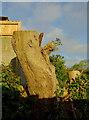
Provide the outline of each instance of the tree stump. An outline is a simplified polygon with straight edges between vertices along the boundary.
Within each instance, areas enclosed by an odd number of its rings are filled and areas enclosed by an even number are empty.
[[[49,56],[52,51],[56,48],[56,46],[54,42],[51,42],[47,44],[43,47],[41,47],[41,43],[43,35],[43,33],[42,33],[39,35],[37,31],[16,31],[13,33],[12,40],[12,45],[15,52],[21,65],[23,72],[26,78],[26,82],[28,87],[29,94],[32,96],[37,94],[39,99],[44,98],[51,98],[55,97],[55,92],[57,88],[57,84],[58,84],[55,73],[55,67],[50,63]]]

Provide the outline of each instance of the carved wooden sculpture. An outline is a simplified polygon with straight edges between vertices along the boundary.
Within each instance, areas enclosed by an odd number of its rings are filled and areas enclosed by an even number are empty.
[[[15,52],[18,58],[24,73],[24,75],[25,75],[28,88],[29,94],[32,95],[38,95],[39,98],[51,98],[55,96],[55,92],[57,88],[57,84],[58,84],[55,73],[55,67],[50,63],[49,58],[50,53],[56,48],[56,46],[54,42],[51,42],[46,45],[43,47],[41,47],[41,43],[43,35],[43,33],[42,33],[39,35],[37,31],[15,31],[13,34],[12,41],[12,45]]]
[[[83,73],[83,69],[81,72],[78,70],[70,70],[66,73],[68,73],[68,76],[70,84],[74,81],[75,82],[76,82],[75,79]]]

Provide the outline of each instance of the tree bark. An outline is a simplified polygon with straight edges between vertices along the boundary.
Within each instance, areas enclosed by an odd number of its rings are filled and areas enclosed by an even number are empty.
[[[55,67],[50,63],[49,56],[52,51],[56,48],[56,46],[54,42],[51,42],[46,45],[43,47],[41,47],[42,37],[43,37],[43,33],[42,33],[39,35],[37,31],[16,31],[13,33],[12,40],[12,45],[15,52],[18,58],[21,65],[23,71],[26,78],[26,80],[28,88],[29,93],[31,96],[34,95],[38,95],[39,98],[51,98],[55,97],[55,92],[57,88],[57,84],[58,84],[55,73]]]

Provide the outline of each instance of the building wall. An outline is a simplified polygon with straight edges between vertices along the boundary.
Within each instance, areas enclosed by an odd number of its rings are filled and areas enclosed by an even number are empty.
[[[14,31],[21,30],[21,21],[15,22],[17,21],[0,21],[0,36],[5,37],[11,37],[12,36]]]
[[[6,65],[8,65],[10,63],[11,59],[12,59],[17,56],[15,55],[17,54],[15,54],[11,44],[11,38],[7,37],[2,37],[4,38],[0,38],[0,42],[2,43],[2,63]]]
[[[17,21],[0,21],[0,65],[2,63],[6,65],[8,65],[10,63],[11,59],[12,59],[17,56],[15,55],[17,54],[15,54],[11,44],[11,39],[14,31],[22,30],[21,29],[21,21],[15,22]]]

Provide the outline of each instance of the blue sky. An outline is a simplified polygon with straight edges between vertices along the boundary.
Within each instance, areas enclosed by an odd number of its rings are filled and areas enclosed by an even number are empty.
[[[66,64],[68,67],[73,65],[74,64],[79,62],[80,60],[87,59],[87,3],[85,2],[3,2],[2,5],[2,15],[4,16],[8,16],[11,21],[22,21],[21,29],[24,30],[36,30],[39,32],[37,33],[44,32],[44,38],[43,36],[42,46],[43,46],[49,42],[55,40],[57,37],[60,38],[63,45],[59,47],[59,49],[58,50],[53,52],[53,54],[59,54],[63,56],[66,61]]]

